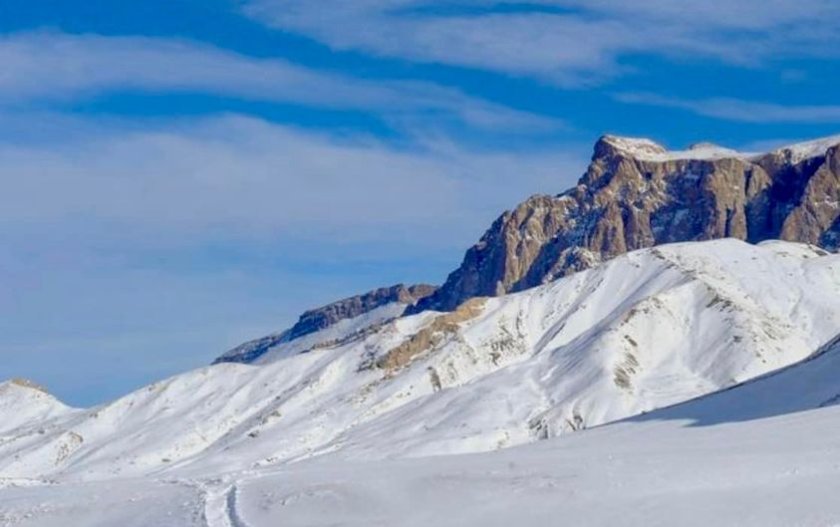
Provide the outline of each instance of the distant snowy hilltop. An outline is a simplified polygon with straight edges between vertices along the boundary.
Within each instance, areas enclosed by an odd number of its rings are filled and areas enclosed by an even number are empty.
[[[221,356],[214,365],[158,382],[105,405],[88,409],[69,408],[28,380],[0,383],[0,525],[55,525],[61,510],[82,523],[91,492],[124,489],[100,500],[108,506],[102,525],[273,525],[282,517],[291,525],[371,524],[414,525],[403,509],[366,507],[368,496],[388,497],[369,461],[389,459],[401,493],[421,479],[444,482],[418,500],[429,504],[432,524],[496,525],[475,508],[464,507],[462,521],[434,504],[447,503],[444,474],[450,462],[464,473],[481,467],[488,486],[483,499],[503,493],[504,511],[542,510],[532,494],[561,492],[565,498],[553,504],[581,524],[589,493],[620,493],[587,475],[579,485],[561,475],[532,472],[560,460],[580,473],[586,465],[639,482],[613,505],[627,511],[647,498],[641,488],[680,494],[656,475],[684,449],[697,471],[687,492],[735,479],[728,458],[703,449],[703,440],[715,445],[753,437],[753,427],[705,437],[673,423],[709,424],[751,421],[808,410],[827,411],[840,401],[840,254],[840,136],[759,154],[743,154],[706,144],[684,152],[669,152],[651,141],[607,136],[597,142],[591,166],[575,188],[557,196],[536,196],[500,216],[440,288],[424,285],[387,287],[306,312],[293,328],[242,345]],[[840,483],[840,452],[825,450],[827,465],[805,464],[821,485],[800,478],[788,480],[815,495]],[[421,466],[405,458],[493,451],[562,436],[560,440],[476,458],[459,456]],[[777,473],[756,467],[758,494],[743,494],[746,502],[776,491]],[[646,465],[639,455],[656,442],[661,434],[662,446],[658,465]],[[779,446],[761,442],[754,450],[764,464],[773,460]],[[834,437],[838,430],[816,419],[805,423],[813,433]],[[724,518],[729,509],[703,509],[707,523]],[[617,447],[624,465],[598,457]],[[145,501],[168,504],[157,512],[133,505]],[[538,485],[516,502],[517,489]],[[344,482],[357,471],[362,487]],[[325,517],[325,506],[345,513]],[[579,456],[563,453],[567,443]],[[531,472],[515,467],[520,459]]]

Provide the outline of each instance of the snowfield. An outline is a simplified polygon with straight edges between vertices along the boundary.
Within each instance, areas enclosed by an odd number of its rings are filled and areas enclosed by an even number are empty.
[[[226,526],[391,526],[624,525],[653,526],[662,525],[823,526],[840,525],[840,502],[835,498],[840,478],[840,386],[840,345],[834,345],[815,359],[736,388],[633,419],[526,446],[489,453],[366,462],[339,461],[330,456],[284,466],[234,472],[201,479],[171,476],[78,483],[9,483],[0,495],[0,525],[51,527],[71,525],[137,527]]]
[[[509,296],[471,300],[452,313],[428,312],[396,319],[397,305],[307,336],[307,342],[282,342],[251,365],[223,363],[173,377],[96,408],[71,409],[35,387],[13,382],[0,385],[0,525],[222,525],[507,525],[511,523],[589,525],[711,525],[840,525],[840,507],[833,493],[840,483],[840,343],[840,256],[797,243],[769,242],[754,246],[733,239],[668,245],[637,251],[547,285]],[[667,407],[752,380],[746,384],[683,404]]]

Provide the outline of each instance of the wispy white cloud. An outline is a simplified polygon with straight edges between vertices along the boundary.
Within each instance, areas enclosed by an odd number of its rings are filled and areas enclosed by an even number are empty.
[[[509,9],[512,4],[493,0],[474,0],[466,2],[432,2],[425,0],[370,0],[347,2],[340,0],[245,0],[245,13],[276,27],[309,35],[339,49],[351,49],[420,61],[444,63],[538,77],[562,84],[577,84],[599,81],[622,72],[621,57],[632,53],[713,58],[732,63],[754,63],[777,56],[835,56],[840,55],[840,40],[834,22],[840,14],[840,4],[826,0],[801,0],[676,2],[671,0],[642,0],[634,3],[621,0],[540,0],[521,4],[520,9]]]
[[[66,101],[115,91],[208,93],[251,100],[283,102],[327,108],[369,111],[394,121],[431,112],[448,116],[478,128],[542,130],[562,125],[559,121],[516,110],[469,96],[457,90],[426,82],[395,80],[365,80],[299,65],[277,58],[253,58],[192,41],[147,37],[80,35],[51,32],[29,32],[0,36],[0,104],[18,106],[31,101]]]
[[[616,100],[626,103],[679,109],[698,115],[724,120],[753,123],[840,123],[840,105],[785,105],[774,103],[727,98],[687,99],[648,93],[620,93],[615,95]]]
[[[0,377],[29,374],[77,402],[92,403],[187,367],[208,362],[228,346],[284,327],[300,310],[393,281],[440,280],[497,213],[531,192],[557,192],[569,186],[583,169],[586,156],[555,151],[474,152],[439,140],[402,150],[368,137],[337,137],[233,115],[142,124],[41,114],[29,124],[50,134],[27,133],[24,115],[17,115],[16,134],[0,133],[0,334],[0,356],[16,358],[0,363]],[[65,363],[70,360],[91,379],[69,376],[43,363]]]
[[[52,140],[22,141],[11,138],[0,144],[0,177],[5,185],[0,197],[0,221],[51,222],[92,219],[162,231],[231,231],[238,235],[307,230],[313,235],[332,232],[346,238],[382,235],[381,222],[388,221],[392,235],[401,236],[400,229],[442,227],[455,221],[476,228],[475,218],[465,223],[465,215],[493,209],[539,189],[552,177],[572,165],[573,156],[562,153],[471,153],[450,145],[446,149],[430,144],[410,150],[395,149],[367,136],[338,138],[269,123],[256,119],[233,115],[206,119],[169,122],[148,129],[108,125],[101,128],[81,120],[77,133],[53,136]],[[577,176],[577,170],[551,184],[545,191],[558,191]],[[61,125],[72,127],[73,120],[61,119]],[[47,126],[42,115],[37,126]]]

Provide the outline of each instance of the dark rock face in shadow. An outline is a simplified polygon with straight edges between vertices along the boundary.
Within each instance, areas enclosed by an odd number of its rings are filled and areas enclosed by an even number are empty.
[[[299,320],[289,331],[289,340],[297,338],[326,328],[341,320],[354,318],[384,305],[396,302],[411,305],[433,293],[437,287],[424,284],[407,286],[399,284],[394,286],[377,289],[364,294],[351,297],[305,312],[300,316]]]
[[[214,363],[230,362],[249,363],[257,359],[273,347],[327,328],[342,320],[354,318],[391,303],[398,303],[411,306],[421,299],[431,294],[436,290],[435,286],[423,284],[407,286],[399,284],[393,286],[376,289],[367,293],[343,299],[321,307],[307,311],[300,316],[298,322],[290,329],[247,342],[227,352],[215,360]]]

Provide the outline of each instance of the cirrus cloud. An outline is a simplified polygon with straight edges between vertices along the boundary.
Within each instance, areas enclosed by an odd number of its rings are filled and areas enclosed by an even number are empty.
[[[397,80],[367,80],[303,66],[278,58],[254,58],[193,41],[159,37],[83,35],[41,31],[9,34],[0,37],[0,105],[19,107],[31,101],[70,101],[113,92],[200,93],[237,97],[241,99],[288,103],[333,109],[359,110],[373,113],[391,121],[416,119],[423,115],[454,118],[474,128],[544,130],[563,126],[558,120],[520,111],[467,95],[458,90],[428,82]]]
[[[733,64],[754,64],[781,56],[835,57],[840,53],[840,41],[835,22],[840,14],[840,4],[826,0],[766,0],[679,2],[671,0],[642,0],[636,3],[619,0],[536,0],[525,4],[487,0],[432,2],[425,0],[369,0],[346,2],[339,0],[245,0],[244,9],[248,15],[275,27],[308,35],[338,49],[349,49],[412,60],[486,69],[505,73],[533,76],[559,84],[574,85],[603,81],[622,72],[622,58],[634,54],[710,58]]]

